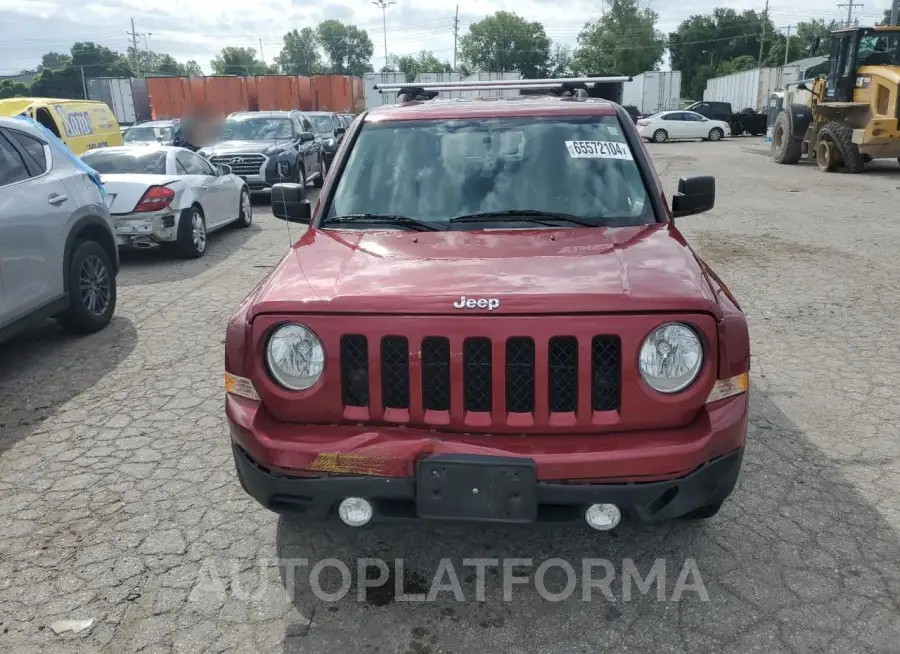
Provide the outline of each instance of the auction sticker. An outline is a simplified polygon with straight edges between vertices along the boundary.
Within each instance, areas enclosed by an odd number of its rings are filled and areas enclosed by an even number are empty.
[[[607,141],[566,141],[565,144],[571,158],[604,158],[628,160],[634,159],[626,143]]]

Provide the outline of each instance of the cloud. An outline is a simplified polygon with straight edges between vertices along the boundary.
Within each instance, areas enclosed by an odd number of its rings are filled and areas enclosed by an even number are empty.
[[[194,59],[208,70],[209,62],[222,47],[233,46],[261,48],[268,61],[281,51],[283,31],[314,25],[330,17],[367,29],[375,46],[373,66],[383,65],[382,10],[365,0],[332,0],[320,3],[303,0],[274,0],[250,6],[245,0],[155,0],[151,8],[142,0],[97,0],[80,5],[63,0],[0,0],[0,22],[7,36],[0,45],[0,73],[9,74],[37,66],[43,53],[53,50],[67,52],[74,41],[93,41],[124,53],[130,43],[131,18],[135,20],[136,31],[148,36],[139,40],[139,46],[167,53],[182,61]],[[426,48],[442,59],[453,59],[453,20],[457,4],[420,0],[399,0],[386,11],[388,49],[391,54],[411,54]],[[499,9],[513,11],[527,19],[542,22],[551,39],[572,46],[583,23],[598,18],[602,4],[595,1],[577,0],[561,3],[557,0],[461,0],[458,5],[461,36],[470,24]],[[811,11],[809,0],[779,0],[770,13],[778,28],[814,17],[843,19],[844,13],[832,5]],[[697,0],[643,0],[660,14],[659,30],[669,32],[690,15],[710,12],[710,4]],[[856,13],[862,23],[878,20],[890,0],[873,0]],[[763,3],[746,0],[719,0],[715,5],[761,11]]]

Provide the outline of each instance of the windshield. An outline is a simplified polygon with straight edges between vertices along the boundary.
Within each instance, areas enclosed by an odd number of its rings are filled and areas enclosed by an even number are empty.
[[[223,123],[222,140],[256,140],[279,139],[292,139],[292,124],[290,118],[255,117],[255,118],[228,119]]]
[[[327,116],[317,116],[310,116],[314,130],[319,133],[332,132],[334,127],[331,117]]]
[[[124,142],[128,143],[135,142],[153,142],[159,140],[168,142],[173,140],[173,128],[166,126],[144,126],[142,127],[132,127],[127,129],[123,135]]]
[[[398,215],[430,222],[446,222],[456,217],[484,212],[539,211],[568,215],[585,219],[591,224],[632,225],[656,222],[642,177],[626,143],[616,116],[593,116],[587,117],[517,118],[366,123],[351,152],[325,218],[363,213]]]
[[[82,157],[82,161],[101,174],[157,174],[162,175],[166,174],[166,151],[157,151],[146,153],[138,153],[118,151],[104,151],[100,149],[87,152]]]
[[[870,65],[900,65],[900,33],[892,32],[893,33],[875,34],[861,37],[859,43],[857,66]]]

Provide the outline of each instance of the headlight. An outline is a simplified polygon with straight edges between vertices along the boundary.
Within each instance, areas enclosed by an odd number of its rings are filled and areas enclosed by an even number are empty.
[[[285,324],[275,330],[268,342],[266,356],[269,372],[278,383],[286,389],[299,391],[308,389],[316,383],[323,373],[325,360],[324,351],[318,338],[310,329],[298,324]]]
[[[664,393],[674,393],[685,389],[695,380],[701,368],[703,360],[703,351],[701,342],[695,331],[686,325],[678,323],[669,323],[659,327],[648,336],[640,350],[639,361],[640,372],[645,382],[655,390]]]

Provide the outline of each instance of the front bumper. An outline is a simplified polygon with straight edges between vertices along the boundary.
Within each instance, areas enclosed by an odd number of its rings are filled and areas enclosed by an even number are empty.
[[[587,504],[606,502],[617,504],[631,521],[652,522],[674,518],[725,499],[733,490],[739,471],[747,427],[747,394],[708,405],[689,426],[669,430],[571,435],[500,436],[454,434],[406,428],[290,425],[273,421],[261,404],[229,395],[226,403],[236,466],[243,488],[264,506],[274,511],[295,513],[315,519],[329,516],[343,497],[360,496],[372,501],[379,519],[416,518],[416,463],[436,456],[469,455],[533,461],[536,469],[537,521],[581,520]]]
[[[252,193],[265,192],[270,192],[273,184],[291,181],[297,179],[297,167],[296,160],[272,155],[258,155],[236,154],[234,155],[214,155],[210,158],[216,163],[223,163],[231,165],[230,160],[236,157],[264,156],[264,160],[257,169],[255,167],[252,172],[245,172],[240,168],[234,173],[243,179]]]

